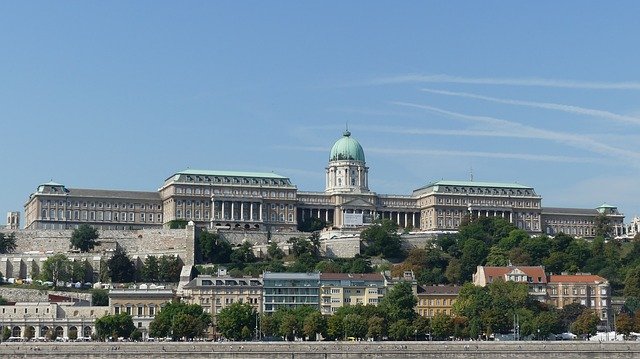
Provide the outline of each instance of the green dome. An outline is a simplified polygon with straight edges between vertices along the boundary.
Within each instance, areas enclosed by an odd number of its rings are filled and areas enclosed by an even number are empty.
[[[331,150],[330,157],[330,161],[343,160],[353,160],[358,161],[365,162],[365,157],[363,149],[359,142],[351,137],[350,138],[351,134],[348,130],[343,133],[343,137],[336,141]]]

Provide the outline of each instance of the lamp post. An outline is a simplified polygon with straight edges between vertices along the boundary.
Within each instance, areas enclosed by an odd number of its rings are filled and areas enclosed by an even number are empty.
[[[417,329],[414,329],[414,341],[417,341]]]

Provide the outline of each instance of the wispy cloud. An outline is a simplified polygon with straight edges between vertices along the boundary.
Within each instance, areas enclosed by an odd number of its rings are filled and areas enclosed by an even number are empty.
[[[555,155],[541,155],[520,153],[502,152],[459,151],[443,150],[408,149],[386,148],[379,148],[373,147],[366,150],[369,153],[376,153],[386,155],[402,155],[425,156],[442,156],[465,157],[497,158],[504,159],[513,159],[535,161],[573,163],[597,163],[602,161],[594,158],[584,157],[578,157]],[[326,148],[311,146],[276,146],[281,149],[312,152],[326,152]]]
[[[574,134],[560,132],[541,129],[511,121],[485,116],[468,115],[431,106],[419,104],[403,102],[391,102],[394,104],[401,106],[416,108],[440,114],[446,117],[460,119],[476,123],[481,123],[486,125],[495,126],[490,130],[511,134],[511,137],[548,140],[596,153],[629,161],[637,166],[640,159],[640,153],[611,146],[597,141],[592,138]]]
[[[627,82],[608,82],[580,81],[560,79],[528,78],[493,78],[487,77],[483,78],[454,76],[443,74],[431,75],[411,74],[403,75],[377,78],[367,82],[366,84],[371,85],[399,84],[406,83],[449,83],[468,84],[491,85],[521,86],[534,87],[568,88],[577,89],[614,90],[640,90],[640,82],[631,81]]]
[[[368,148],[366,152],[383,154],[404,155],[429,156],[442,156],[465,157],[497,158],[502,159],[513,159],[535,161],[573,163],[591,163],[600,162],[597,159],[585,157],[562,156],[556,155],[542,155],[522,153],[502,152],[463,151],[441,150],[406,149],[372,148]]]
[[[492,102],[520,106],[524,106],[558,111],[600,118],[620,122],[640,125],[640,118],[631,116],[627,116],[601,110],[580,107],[571,105],[551,103],[526,101],[492,97],[470,93],[460,92],[455,92],[442,90],[430,89],[426,88],[421,90],[430,93],[451,96],[475,99]]]

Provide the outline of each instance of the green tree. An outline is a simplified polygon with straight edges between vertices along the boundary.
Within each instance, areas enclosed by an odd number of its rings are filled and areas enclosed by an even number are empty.
[[[324,336],[326,335],[327,327],[327,322],[325,317],[318,311],[314,311],[307,316],[304,320],[303,325],[303,334],[311,340],[316,340],[317,335],[320,334]]]
[[[498,242],[498,246],[506,251],[508,251],[519,246],[522,242],[522,241],[527,239],[531,236],[527,232],[521,229],[514,229],[505,237],[501,238]]]
[[[409,321],[405,319],[401,319],[393,323],[389,327],[388,331],[388,335],[392,340],[402,341],[407,340],[412,337],[414,333]]]
[[[255,323],[257,314],[251,306],[247,303],[242,303],[236,302],[222,309],[216,318],[216,326],[218,331],[226,338],[232,340],[244,340],[251,339],[242,335],[242,327],[251,327]]]
[[[136,274],[135,266],[131,260],[128,256],[125,250],[118,246],[114,252],[112,256],[107,262],[108,274],[112,282],[121,283],[125,283],[134,281]]]
[[[202,256],[202,260],[206,263],[211,263],[218,264],[229,263],[232,252],[232,248],[228,241],[222,238],[219,234],[206,231],[200,233],[198,241],[199,241],[200,251]]]
[[[561,325],[564,330],[570,330],[570,325],[586,310],[585,306],[578,303],[571,303],[566,305],[561,309],[559,313],[559,317]]]
[[[640,266],[636,266],[636,267],[629,269],[626,276],[624,283],[624,296],[627,298],[633,297],[640,298]]]
[[[111,337],[113,341],[120,337],[129,338],[134,330],[136,329],[133,323],[131,316],[125,313],[119,313],[121,314],[107,315],[100,318],[96,319],[95,323],[97,335],[101,340]]]
[[[380,307],[390,321],[393,322],[404,319],[411,323],[416,315],[414,308],[417,302],[412,289],[411,282],[404,281],[394,285],[383,298],[380,303]]]
[[[141,272],[143,281],[152,282],[159,282],[159,269],[158,260],[156,256],[150,255],[145,258],[142,268]]]
[[[597,326],[600,321],[597,315],[590,310],[585,310],[571,325],[571,331],[575,334],[580,336],[591,335],[595,335],[597,328]]]
[[[364,251],[367,256],[377,256],[381,255],[386,258],[401,258],[404,254],[401,245],[401,239],[398,233],[398,225],[394,222],[388,219],[382,219],[371,225],[361,232],[360,237],[362,241],[366,246]]]
[[[379,316],[373,316],[369,318],[367,323],[368,327],[367,334],[367,338],[370,338],[374,340],[378,340],[386,333],[385,322],[384,318]]]
[[[175,219],[168,222],[170,230],[171,229],[185,229],[188,223],[186,220],[180,219]]]
[[[634,330],[634,320],[629,314],[625,313],[620,313],[616,318],[615,322],[616,328],[616,332],[621,333],[626,337]]]
[[[231,262],[238,268],[244,268],[245,265],[256,261],[256,258],[253,252],[251,244],[248,242],[244,242],[241,246],[234,249],[230,257]]]
[[[557,334],[563,332],[559,315],[555,310],[549,311],[542,312],[535,316],[533,323],[533,332],[538,336],[537,340],[542,340],[546,338],[551,334]]]
[[[73,247],[78,249],[82,252],[87,252],[93,249],[97,245],[97,241],[99,234],[96,228],[94,228],[87,224],[81,224],[79,227],[73,230],[71,238],[71,244]]]
[[[473,273],[475,273],[477,266],[483,264],[488,254],[488,250],[486,244],[480,240],[471,238],[465,241],[462,250],[462,255],[460,259],[461,275],[463,281],[469,281],[472,277]]]
[[[156,337],[167,337],[171,335],[172,339],[175,340],[182,338],[190,339],[203,336],[205,331],[211,323],[211,319],[210,315],[204,312],[201,306],[194,304],[188,304],[177,302],[173,302],[166,305],[161,311],[157,313],[153,321],[151,322],[149,331],[151,336]]]
[[[92,298],[92,305],[95,306],[108,306],[109,304],[108,291],[104,289],[93,289],[91,290]]]
[[[343,321],[344,317],[337,315],[333,315],[328,318],[327,323],[327,334],[330,339],[335,340],[344,338],[344,325]]]
[[[4,341],[8,340],[11,336],[11,331],[6,325],[2,331],[2,340]]]
[[[454,334],[454,324],[453,319],[451,316],[444,314],[436,314],[431,320],[430,326],[432,335],[437,339],[445,339],[445,340]]]
[[[492,246],[487,257],[486,262],[486,266],[507,266],[509,261],[508,254],[507,250],[501,247],[497,246]]]
[[[425,317],[418,315],[414,320],[412,324],[412,326],[417,337],[418,338],[423,339],[429,332],[430,334],[430,328],[431,324],[429,319]]]
[[[57,287],[58,282],[62,282],[67,281],[71,278],[71,261],[63,254],[56,254],[46,259],[43,263],[42,268],[40,275],[40,278],[44,281],[50,281],[54,283],[54,287]]]
[[[298,319],[294,313],[288,312],[282,318],[278,330],[279,330],[279,334],[288,340],[294,340],[297,336],[302,334],[302,327]]]
[[[4,254],[14,252],[17,247],[15,233],[9,233],[11,234],[0,233],[0,253]]]
[[[270,259],[279,260],[281,260],[285,255],[283,251],[278,246],[276,242],[271,242],[273,243],[270,243],[267,249],[267,254]]]
[[[613,228],[610,217],[603,213],[596,216],[594,220],[594,225],[596,232],[596,237],[601,237],[605,239],[611,239],[614,234]]]
[[[366,326],[368,325],[366,317],[355,313],[344,316],[343,321],[343,325],[345,337],[353,337],[359,339],[365,338],[367,334],[368,327]]]
[[[142,338],[142,331],[141,331],[137,328],[131,333],[130,338],[132,341],[137,342],[141,340]]]
[[[325,221],[321,219],[313,217],[309,218],[307,218],[299,222],[298,223],[298,231],[305,232],[313,232],[321,230],[328,226],[328,222]]]
[[[180,278],[180,274],[182,267],[181,262],[179,258],[175,256],[170,256],[164,255],[159,258],[158,263],[158,279],[163,282],[178,282]]]

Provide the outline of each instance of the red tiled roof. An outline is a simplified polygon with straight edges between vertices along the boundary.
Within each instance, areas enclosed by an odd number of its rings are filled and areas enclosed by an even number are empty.
[[[320,273],[320,280],[358,280],[379,281],[383,281],[384,277],[379,273],[350,274],[346,273]]]
[[[573,282],[586,283],[602,282],[606,282],[606,279],[597,275],[587,275],[578,274],[574,275],[549,275],[549,283],[557,283],[562,282],[569,283]]]
[[[489,277],[493,277],[493,281],[497,278],[503,278],[508,273],[509,273],[515,269],[518,269],[525,273],[527,276],[532,278],[532,283],[546,283],[547,281],[546,275],[544,271],[544,267],[540,266],[515,266],[499,267],[495,267],[483,266],[484,274],[488,283]],[[537,279],[540,278],[540,281]]]

